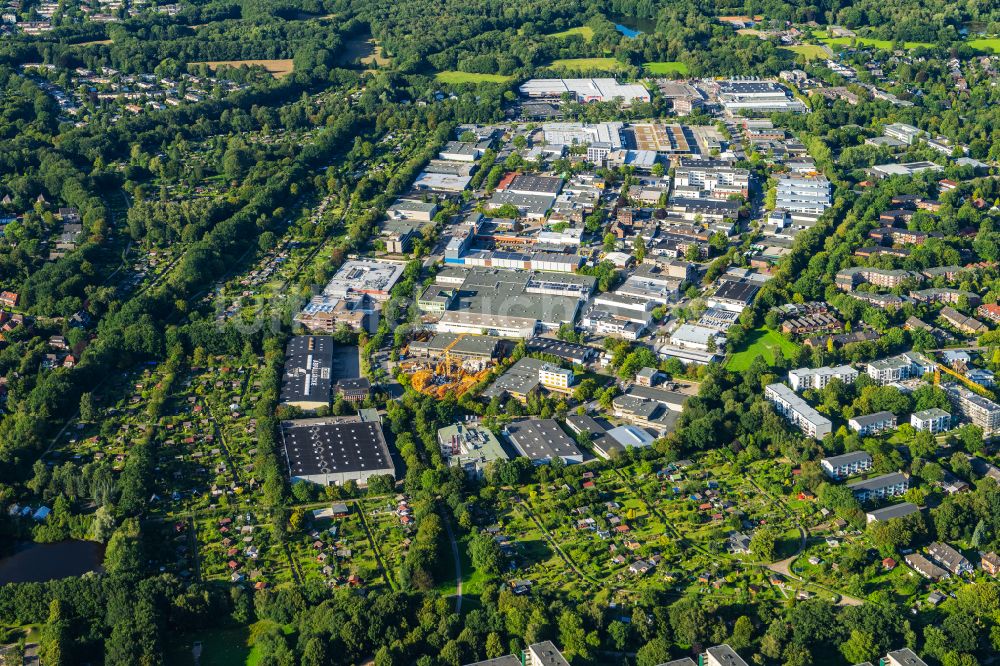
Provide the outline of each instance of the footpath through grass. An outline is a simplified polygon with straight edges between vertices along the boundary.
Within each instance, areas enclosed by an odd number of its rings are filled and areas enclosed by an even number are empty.
[[[734,371],[741,371],[749,368],[754,359],[758,356],[762,356],[769,364],[773,364],[780,354],[787,358],[792,358],[798,350],[798,346],[777,332],[765,327],[761,327],[751,332],[747,337],[741,350],[733,354],[727,364],[728,369]]]

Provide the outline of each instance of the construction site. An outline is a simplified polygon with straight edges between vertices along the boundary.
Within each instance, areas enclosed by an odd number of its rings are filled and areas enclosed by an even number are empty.
[[[501,358],[504,341],[494,337],[469,334],[438,333],[424,334],[410,342],[402,351],[399,367],[410,376],[410,385],[419,392],[441,398],[449,394],[460,396],[487,377],[499,358]]]

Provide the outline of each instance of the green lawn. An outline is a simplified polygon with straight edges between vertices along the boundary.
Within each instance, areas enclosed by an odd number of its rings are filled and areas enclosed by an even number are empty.
[[[796,46],[781,47],[785,50],[790,51],[798,55],[804,56],[807,61],[810,61],[818,59],[826,59],[828,55],[827,51],[821,46],[809,44],[795,45]]]
[[[653,75],[665,75],[675,73],[685,75],[690,71],[685,63],[677,61],[662,61],[660,62],[650,62],[644,63],[643,67],[646,72]]]
[[[608,58],[585,58],[561,59],[553,61],[549,66],[554,69],[559,69],[573,71],[602,70],[603,71],[618,71],[624,67],[621,63],[613,58]]]
[[[880,39],[857,36],[858,37],[828,37],[826,31],[822,30],[817,30],[813,32],[813,36],[821,42],[829,46],[838,45],[849,45],[853,42],[859,45],[870,46],[884,50],[891,50],[893,42],[889,40]],[[907,41],[903,43],[903,48],[910,50],[920,47],[934,47],[932,43]]]
[[[1000,53],[1000,37],[995,37],[987,38],[983,37],[969,40],[967,42],[970,47],[977,50],[986,52],[991,51],[996,53]]]
[[[464,84],[469,83],[473,84],[486,83],[506,83],[512,80],[513,77],[504,75],[494,74],[473,73],[457,71],[442,71],[436,73],[435,77],[438,82],[449,84]]]
[[[575,35],[580,35],[586,41],[591,41],[594,35],[594,30],[588,26],[577,26],[563,31],[547,35],[548,37],[559,38],[566,38]]]
[[[798,345],[788,340],[778,332],[763,327],[750,332],[744,344],[744,348],[732,355],[727,365],[728,370],[739,371],[747,369],[757,356],[762,356],[769,364],[773,364],[778,353],[783,354],[786,358],[790,358],[798,351]]]

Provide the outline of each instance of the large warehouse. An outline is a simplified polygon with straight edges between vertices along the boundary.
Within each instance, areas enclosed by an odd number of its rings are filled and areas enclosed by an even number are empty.
[[[507,424],[503,432],[520,454],[528,458],[535,465],[548,463],[558,457],[568,464],[583,462],[584,454],[554,419],[524,419]]]
[[[576,101],[585,103],[595,101],[605,102],[620,98],[626,106],[636,101],[648,102],[652,99],[649,92],[642,84],[622,84],[611,78],[584,79],[530,79],[519,87],[521,95],[529,98],[558,99],[565,93],[570,93]]]
[[[305,419],[283,422],[281,431],[291,482],[304,481],[325,485],[343,485],[350,480],[364,487],[373,475],[395,475],[394,465],[383,433],[379,416],[375,410],[361,410],[360,416]]]
[[[330,405],[332,385],[333,338],[328,336],[297,336],[290,339],[286,349],[286,356],[279,404],[311,411]]]

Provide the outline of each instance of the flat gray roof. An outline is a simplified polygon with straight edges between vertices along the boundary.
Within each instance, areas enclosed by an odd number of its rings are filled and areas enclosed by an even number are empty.
[[[563,430],[555,419],[525,419],[508,424],[505,429],[506,435],[515,446],[521,454],[533,461],[541,461],[558,457],[582,457],[582,453],[573,441]]]
[[[873,521],[883,521],[895,518],[903,517],[920,511],[918,506],[909,502],[903,502],[867,512],[867,516]]]
[[[867,479],[859,480],[846,485],[846,487],[852,490],[873,490],[897,484],[906,481],[906,476],[900,472],[895,472]]]

